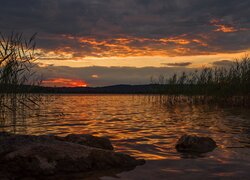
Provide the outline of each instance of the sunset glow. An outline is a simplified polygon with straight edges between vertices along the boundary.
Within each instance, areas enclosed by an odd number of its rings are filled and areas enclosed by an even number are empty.
[[[62,87],[87,87],[87,85],[84,81],[80,80],[71,79],[59,78],[56,78],[52,79],[45,80],[41,83],[45,86],[49,86]]]
[[[131,180],[150,179],[157,180],[174,179],[250,179],[250,110],[250,0],[6,0],[2,0],[0,8],[0,137],[0,179],[110,179]]]
[[[227,1],[195,0],[191,2],[184,0],[168,0],[164,1],[142,0],[128,0],[124,1],[110,0],[109,2],[98,0],[89,1],[85,0],[63,1],[46,0],[46,2],[39,0],[25,4],[21,4],[17,10],[9,3],[3,3],[0,8],[3,15],[2,19],[5,26],[2,31],[13,29],[18,25],[18,30],[29,35],[37,31],[37,44],[35,52],[37,60],[37,69],[47,81],[46,85],[67,84],[73,86],[68,81],[58,82],[53,78],[64,79],[84,79],[92,86],[117,84],[118,77],[125,84],[148,84],[151,76],[158,76],[161,69],[167,64],[190,64],[186,66],[168,66],[164,74],[170,75],[176,71],[188,71],[192,68],[200,68],[206,66],[212,66],[214,62],[227,60],[232,61],[236,58],[240,58],[250,52],[250,24],[248,20],[249,14],[249,1]],[[137,68],[144,68],[148,75],[140,74]],[[123,71],[129,67],[132,72],[128,74]],[[37,22],[41,22],[38,26],[34,26]]]

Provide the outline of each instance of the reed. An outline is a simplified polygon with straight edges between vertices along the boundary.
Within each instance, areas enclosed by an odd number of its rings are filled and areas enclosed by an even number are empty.
[[[168,78],[163,82],[161,77],[159,82],[165,87],[158,91],[165,96],[164,102],[168,104],[183,103],[198,104],[223,104],[237,106],[250,106],[250,57],[247,55],[240,59],[236,59],[229,67],[209,67],[189,73],[184,72],[181,74],[175,74]]]
[[[39,95],[30,94],[28,93],[37,82],[34,77],[35,72],[32,71],[32,68],[36,59],[35,60],[34,52],[36,44],[35,39],[36,33],[26,41],[21,33],[12,33],[6,36],[0,32],[0,122],[2,126],[7,119],[10,120],[11,118],[11,124],[15,123],[16,119],[18,115],[22,114],[28,109],[30,110],[36,108],[36,106],[39,106]],[[26,86],[25,92],[23,92],[24,86]]]

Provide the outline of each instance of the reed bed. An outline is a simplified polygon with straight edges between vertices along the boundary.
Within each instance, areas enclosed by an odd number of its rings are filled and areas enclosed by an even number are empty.
[[[199,70],[189,73],[184,72],[180,75],[176,74],[169,78],[165,79],[162,77],[159,78],[159,84],[164,85],[158,91],[161,95],[160,101],[167,104],[172,105],[177,103],[200,104],[218,104],[234,106],[242,106],[249,107],[250,103],[250,57],[247,55],[240,59],[236,59],[230,66],[226,67],[210,67]]]
[[[26,110],[30,110],[35,108],[39,106],[39,95],[29,94],[29,90],[31,90],[33,86],[37,84],[38,81],[34,78],[34,73],[32,69],[35,59],[34,53],[35,47],[35,33],[31,38],[26,41],[21,33],[13,33],[7,37],[0,32],[0,126],[3,127],[7,120],[10,126],[11,125],[15,124],[17,117],[21,114],[25,114]],[[25,92],[23,92],[24,85],[26,88]]]

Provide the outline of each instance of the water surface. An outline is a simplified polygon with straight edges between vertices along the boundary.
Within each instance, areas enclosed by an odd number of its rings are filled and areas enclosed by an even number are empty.
[[[128,153],[138,158],[144,158],[148,162],[143,166],[137,167],[135,170],[111,175],[104,174],[91,176],[92,179],[114,179],[118,178],[127,179],[169,179],[173,178],[183,179],[218,178],[225,178],[232,179],[236,178],[248,179],[250,164],[250,113],[247,109],[227,108],[223,108],[212,106],[192,106],[182,105],[167,107],[156,103],[152,103],[152,97],[148,96],[122,95],[61,95],[51,96],[47,95],[48,102],[45,109],[43,109],[38,113],[26,117],[25,121],[20,118],[17,121],[16,126],[10,123],[4,123],[5,127],[1,130],[10,131],[14,130],[18,133],[37,134],[51,134],[63,136],[71,133],[82,134],[86,133],[101,136],[106,136],[110,138],[117,151]],[[199,155],[193,155],[181,154],[176,151],[174,147],[177,140],[182,134],[193,134],[212,137],[218,143],[218,148],[210,153]]]

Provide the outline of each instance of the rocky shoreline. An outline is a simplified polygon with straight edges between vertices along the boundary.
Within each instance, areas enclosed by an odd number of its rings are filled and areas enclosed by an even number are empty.
[[[145,160],[141,159],[137,159],[129,155],[123,153],[115,152],[113,147],[109,139],[104,137],[98,137],[87,134],[71,134],[64,137],[49,135],[42,135],[38,136],[32,135],[19,135],[3,132],[0,135],[0,179],[48,179],[58,177],[59,179],[63,179],[80,175],[81,178],[85,176],[87,177],[92,174],[114,174],[133,169],[137,166],[145,164]],[[198,153],[206,153],[214,150],[217,146],[215,141],[208,137],[200,137],[193,135],[183,135],[177,142],[175,147],[178,152],[191,154]]]
[[[8,133],[0,133],[0,179],[13,179],[29,177],[38,177],[62,174],[79,173],[85,173],[107,171],[120,171],[132,169],[139,165],[143,165],[145,161],[141,159],[137,159],[126,154],[115,152],[113,147],[109,139],[101,137],[97,137],[90,135],[78,135],[74,134],[63,137],[44,135],[39,136],[27,135],[16,135]]]

